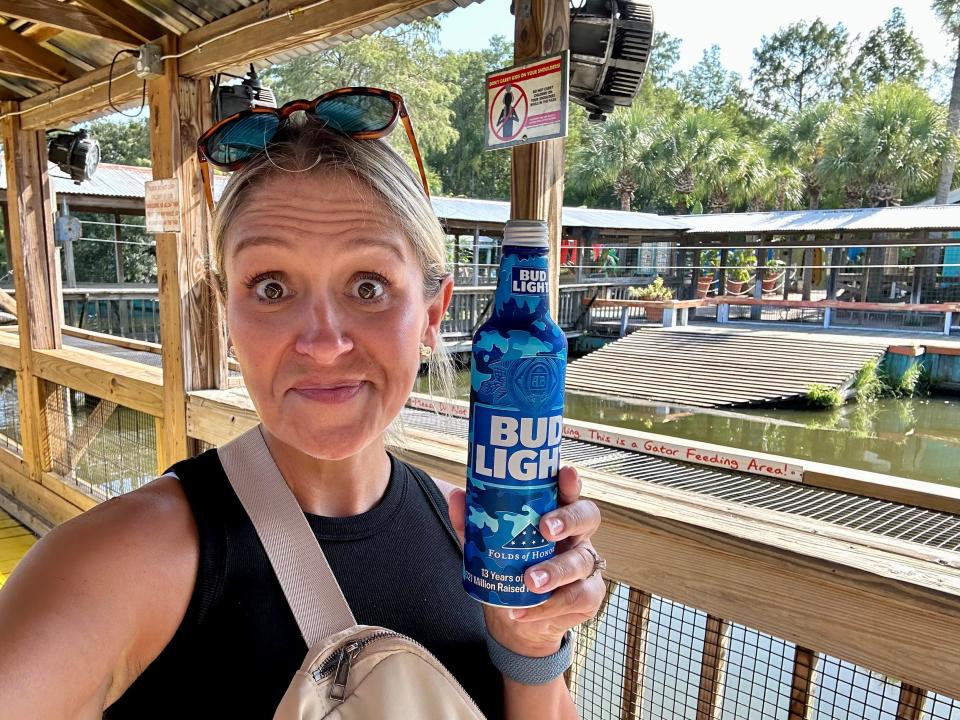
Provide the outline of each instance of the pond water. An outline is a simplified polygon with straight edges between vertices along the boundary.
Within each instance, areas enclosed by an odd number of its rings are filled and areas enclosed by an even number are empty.
[[[946,396],[908,399],[886,398],[863,404],[850,403],[836,410],[806,410],[769,408],[725,411],[636,404],[615,399],[567,393],[565,415],[569,418],[651,432],[676,437],[867,470],[926,481],[960,486],[960,398]],[[457,377],[458,397],[468,398],[469,371],[460,371]],[[417,392],[427,392],[425,378],[420,377],[416,385]]]

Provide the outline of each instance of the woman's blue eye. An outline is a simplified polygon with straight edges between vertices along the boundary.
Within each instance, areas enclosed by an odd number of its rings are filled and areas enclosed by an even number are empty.
[[[385,291],[384,283],[378,280],[370,278],[362,278],[355,281],[353,288],[354,294],[360,299],[366,302],[374,302],[381,298]]]
[[[266,278],[256,283],[254,289],[258,298],[267,302],[275,302],[283,299],[288,292],[282,282],[274,278]]]

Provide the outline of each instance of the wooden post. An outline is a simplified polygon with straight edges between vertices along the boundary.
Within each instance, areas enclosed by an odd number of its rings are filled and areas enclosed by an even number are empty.
[[[73,241],[65,232],[63,239],[63,265],[65,272],[65,280],[67,288],[76,288],[76,277],[74,256]],[[61,198],[62,217],[69,217],[69,208],[66,198]],[[58,273],[57,277],[61,277]]]
[[[564,180],[564,162],[565,140],[561,138],[513,147],[512,152],[511,185],[511,219],[543,220],[547,222],[550,246],[549,259],[550,309],[553,317],[557,317],[559,293],[559,262]],[[559,53],[569,47],[569,6],[567,0],[519,0],[514,3],[515,21],[514,60],[519,63],[545,55]]]
[[[723,678],[726,660],[728,622],[712,615],[707,615],[703,654],[697,703],[696,720],[715,720],[721,717]]]
[[[621,720],[636,720],[640,715],[645,668],[646,648],[650,617],[651,595],[631,586],[628,597],[625,660],[621,705]]]
[[[813,651],[796,645],[791,687],[788,720],[807,720],[809,711],[814,672],[816,665],[816,655]]]
[[[480,234],[478,225],[474,230],[473,239],[473,280],[471,284],[475,286],[479,285],[479,256],[480,252],[479,243]]]
[[[836,299],[837,286],[838,282],[839,268],[841,261],[843,250],[838,247],[833,247],[831,250],[827,281],[827,289],[826,300],[832,300]]]
[[[58,419],[50,406],[58,397],[57,386],[39,379],[35,372],[33,351],[37,349],[53,349],[61,347],[60,318],[60,283],[55,256],[53,219],[54,215],[54,200],[47,171],[47,149],[45,132],[41,130],[22,131],[19,115],[9,115],[2,123],[6,177],[7,181],[8,228],[10,239],[10,263],[13,270],[18,307],[19,365],[17,375],[18,397],[24,457],[31,475],[39,483],[43,473],[52,469],[51,424]],[[3,103],[3,112],[16,112],[16,103]]]
[[[901,683],[896,716],[896,720],[920,720],[923,714],[923,710],[926,700],[926,691],[905,683]]]
[[[153,179],[175,178],[179,181],[181,233],[161,233],[156,236],[164,392],[163,440],[158,439],[158,464],[162,467],[189,456],[186,428],[186,392],[198,389],[225,387],[227,374],[226,359],[226,329],[207,275],[210,258],[210,217],[203,194],[196,154],[196,139],[210,123],[210,101],[207,81],[178,77],[178,60],[166,60],[163,76],[148,82],[150,114]],[[176,53],[176,39],[169,35],[164,41],[164,53]]]
[[[726,294],[726,287],[727,269],[729,258],[729,249],[725,248],[720,251],[720,258],[719,262],[720,268],[718,272],[718,280],[717,295],[722,295]]]
[[[116,278],[117,284],[122,286],[125,282],[124,265],[121,225],[121,215],[118,213],[114,213],[114,238],[115,242],[114,247]]]
[[[765,254],[767,249],[763,238],[761,237],[760,245],[756,250],[756,266],[754,296],[755,299],[762,300],[763,296],[762,285],[764,274],[764,264],[766,261]],[[758,304],[750,308],[750,312],[751,316],[751,320],[758,321],[762,320],[762,305]]]

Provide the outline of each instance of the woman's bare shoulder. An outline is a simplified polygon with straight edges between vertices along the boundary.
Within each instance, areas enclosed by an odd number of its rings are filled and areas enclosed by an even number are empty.
[[[73,716],[71,708],[85,708],[77,717],[94,717],[121,694],[169,642],[185,614],[196,577],[199,554],[197,532],[190,507],[177,478],[166,475],[133,492],[111,499],[54,529],[30,550],[0,592],[0,630],[4,637],[5,652],[0,655],[0,706],[22,708],[25,712],[11,716]],[[59,680],[54,689],[49,685],[49,669],[56,667]]]

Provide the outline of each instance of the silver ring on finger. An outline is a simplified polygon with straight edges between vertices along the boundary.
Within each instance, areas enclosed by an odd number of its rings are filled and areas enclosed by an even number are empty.
[[[592,572],[586,577],[591,578],[597,575],[599,572],[607,569],[607,560],[599,555],[595,550],[588,545],[584,545],[583,548],[589,552],[592,556],[594,561]]]

